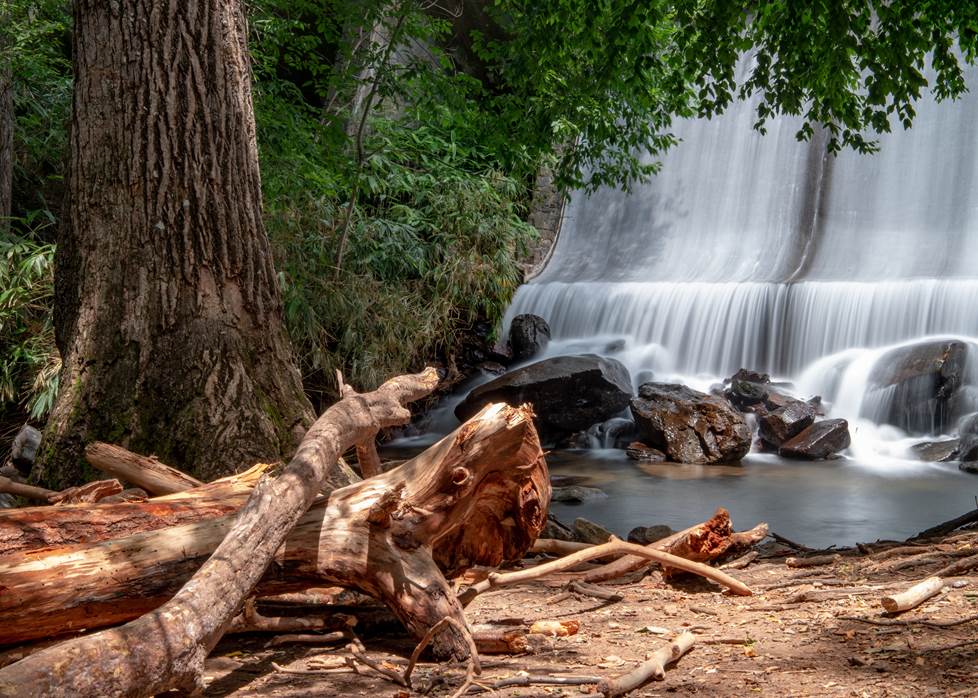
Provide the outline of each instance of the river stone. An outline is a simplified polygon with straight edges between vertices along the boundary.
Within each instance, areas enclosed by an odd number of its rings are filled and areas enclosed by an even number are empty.
[[[559,521],[552,515],[548,514],[547,520],[540,534],[539,538],[567,541],[576,541],[576,537],[573,530]]]
[[[601,525],[584,518],[576,518],[574,524],[574,531],[576,539],[582,542],[595,545],[607,542],[613,536],[612,532],[608,530]]]
[[[959,439],[958,446],[954,453],[954,459],[962,461],[974,461],[978,460],[978,435],[972,434],[965,434]]]
[[[597,498],[605,498],[609,495],[597,488],[576,485],[561,487],[553,487],[551,494],[551,502],[578,503]]]
[[[781,456],[788,458],[815,460],[825,459],[847,448],[851,442],[847,421],[843,419],[831,419],[816,422],[789,440],[782,444],[778,451]]]
[[[954,460],[960,443],[959,439],[951,439],[940,441],[928,441],[915,444],[909,448],[911,452],[918,460],[928,462],[943,462]]]
[[[751,383],[764,384],[770,383],[770,378],[769,374],[759,372],[744,368],[740,368],[736,373],[725,381],[727,383],[732,383],[735,381],[746,381]]]
[[[879,404],[878,413],[865,415],[881,423],[887,423],[913,433],[946,432],[953,412],[951,400],[962,383],[968,345],[958,341],[944,340],[919,343],[890,350],[879,358],[870,374],[864,404]]]
[[[724,391],[724,395],[733,405],[742,410],[751,410],[754,406],[763,404],[766,400],[768,396],[768,389],[762,384],[745,380],[732,380],[729,387]]]
[[[978,413],[973,413],[962,417],[958,424],[958,432],[959,436],[972,435],[978,435]]]
[[[961,462],[958,467],[961,471],[973,474],[978,474],[978,461],[967,461],[965,462]]]
[[[751,431],[744,417],[724,400],[692,389],[681,384],[645,383],[639,389],[639,396],[631,400],[630,406],[642,441],[650,446],[662,449],[671,461],[685,463],[706,464],[736,462],[749,452],[751,444]]]
[[[626,455],[630,458],[637,461],[651,463],[659,463],[667,460],[666,454],[641,442],[636,441],[629,444],[626,449]]]
[[[19,472],[25,474],[29,473],[34,464],[42,436],[39,430],[29,425],[24,425],[14,438],[10,459]]]
[[[767,444],[775,449],[814,423],[816,415],[816,409],[812,404],[798,400],[792,400],[788,405],[757,417],[759,437]]]
[[[523,314],[515,317],[512,321],[510,327],[509,343],[512,351],[514,361],[523,361],[529,359],[545,350],[549,343],[551,337],[551,333],[548,323],[542,317],[531,314]]]
[[[536,416],[535,421],[542,440],[551,443],[575,432],[585,430],[595,423],[604,422],[623,410],[628,404],[631,394],[631,384],[627,369],[618,361],[593,355],[557,357],[543,360],[512,371],[474,389],[455,409],[455,415],[462,421],[469,419],[487,404],[494,402],[505,402],[511,405],[532,403]]]
[[[640,526],[632,529],[626,538],[630,542],[642,545],[648,545],[673,535],[674,531],[669,526],[663,525],[655,525],[651,526]]]

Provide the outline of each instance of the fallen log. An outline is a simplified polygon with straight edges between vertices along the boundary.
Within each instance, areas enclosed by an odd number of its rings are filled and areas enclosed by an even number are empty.
[[[653,679],[664,679],[666,666],[677,661],[692,648],[695,642],[695,636],[689,632],[683,632],[673,642],[651,653],[646,661],[627,674],[611,679],[602,680],[597,687],[597,692],[608,698],[613,698],[629,692]]]
[[[465,624],[462,610],[444,576],[477,564],[495,566],[505,560],[520,559],[544,524],[549,496],[549,479],[529,409],[494,405],[422,454],[391,471],[338,490],[320,500],[299,521],[256,590],[257,594],[273,594],[332,584],[358,589],[384,602],[417,638],[446,616]],[[0,597],[0,643],[14,643],[123,622],[163,604],[215,549],[233,525],[235,516],[222,516],[140,533],[129,537],[28,552],[0,559],[0,577],[6,590]],[[202,498],[189,496],[213,486],[209,485],[187,493],[145,503],[102,508],[143,510],[162,504],[195,506]],[[452,652],[455,635],[435,651]],[[52,579],[67,580],[66,584],[50,584]]]
[[[203,485],[204,483],[178,470],[164,464],[154,457],[141,456],[118,446],[101,442],[94,442],[85,447],[85,458],[95,468],[113,477],[130,483],[154,495],[164,495],[179,492]]]
[[[55,491],[49,490],[16,481],[6,476],[0,476],[0,493],[5,493],[23,497],[30,499],[48,502],[50,498],[59,494]]]
[[[106,504],[27,507],[0,511],[0,557],[42,548],[54,548],[123,538],[136,534],[229,515],[239,510],[261,477],[272,466],[259,464],[244,472],[215,481],[189,491],[144,501]]]
[[[900,593],[882,597],[881,604],[888,613],[899,613],[915,608],[928,599],[939,593],[943,587],[943,580],[939,577],[931,577]]]

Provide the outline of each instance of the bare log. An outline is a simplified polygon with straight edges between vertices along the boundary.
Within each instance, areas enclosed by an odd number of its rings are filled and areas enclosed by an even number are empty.
[[[95,468],[111,476],[130,483],[155,495],[164,495],[179,492],[203,485],[204,483],[176,469],[162,463],[154,457],[141,456],[118,446],[101,442],[94,442],[85,447],[85,458]]]
[[[978,568],[978,553],[964,558],[948,565],[935,573],[935,576],[942,577],[948,577],[959,576]]]
[[[940,592],[943,586],[943,580],[939,577],[931,577],[900,593],[881,598],[881,604],[886,611],[892,613],[901,612],[915,608],[928,599]]]
[[[334,492],[301,518],[257,590],[263,594],[333,584],[355,588],[383,601],[417,638],[443,618],[452,617],[464,625],[463,612],[441,570],[452,573],[473,564],[496,565],[507,559],[520,559],[544,524],[549,494],[549,479],[529,410],[495,404],[421,455],[391,471]],[[0,575],[11,592],[0,596],[0,642],[17,642],[75,628],[120,621],[163,603],[210,553],[234,523],[230,516],[88,545],[36,552],[0,559]],[[455,643],[468,641],[449,628],[443,628],[433,641],[437,654],[460,653]],[[0,674],[0,685],[24,685],[12,667]],[[54,575],[71,579],[70,585],[43,584]],[[97,634],[114,638],[124,628]],[[29,663],[42,666],[34,656]]]
[[[650,654],[648,659],[631,672],[616,678],[603,680],[597,687],[597,692],[608,698],[625,694],[637,688],[652,679],[663,679],[665,675],[665,666],[675,662],[691,649],[695,641],[695,636],[688,632],[684,632],[671,643]]]
[[[90,482],[61,491],[48,499],[50,503],[58,505],[94,503],[109,496],[117,495],[123,491],[123,485],[116,479],[109,479]]]
[[[613,537],[606,543],[590,547],[562,558],[527,569],[508,573],[491,572],[485,579],[472,585],[458,596],[462,604],[468,604],[479,594],[494,588],[531,581],[553,573],[566,571],[584,562],[611,554],[628,554],[643,557],[661,564],[699,575],[725,586],[735,594],[748,596],[753,594],[747,586],[730,576],[714,568],[660,551],[634,544]],[[589,573],[581,573],[582,579]]]
[[[719,508],[708,521],[696,525],[648,545],[647,549],[667,552],[672,555],[699,562],[705,562],[718,558],[732,550],[759,542],[767,535],[768,529],[767,524],[759,524],[749,531],[738,533],[733,532],[729,514],[725,509]],[[648,560],[636,556],[630,555],[591,571],[582,578],[583,581],[596,583],[616,578],[641,569],[649,564]],[[664,570],[665,576],[669,575],[670,571]]]
[[[140,502],[19,508],[0,511],[0,557],[42,548],[54,548],[123,538],[140,533],[226,516],[241,508],[260,477],[272,467],[260,464],[239,474],[223,478],[186,492]]]

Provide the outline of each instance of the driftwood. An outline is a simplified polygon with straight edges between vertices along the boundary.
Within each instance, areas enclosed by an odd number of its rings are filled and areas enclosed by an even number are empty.
[[[459,595],[459,600],[467,606],[477,595],[498,587],[531,581],[553,573],[569,570],[583,562],[614,554],[627,554],[641,557],[671,567],[699,575],[725,586],[735,594],[748,596],[753,593],[747,586],[730,576],[712,567],[639,545],[622,541],[614,537],[606,543],[590,547],[562,558],[527,569],[508,573],[490,572],[485,579],[472,585]],[[581,573],[582,578],[589,573]]]
[[[452,573],[473,564],[493,565],[522,556],[545,522],[550,484],[529,409],[493,405],[420,456],[382,475],[332,492],[301,518],[259,586],[256,593],[276,593],[333,583],[355,588],[383,601],[417,638],[446,616],[465,624],[462,610],[441,571]],[[122,621],[163,604],[214,549],[232,526],[235,517],[225,516],[96,543],[29,552],[0,559],[0,573],[8,592],[0,597],[0,642],[9,643]],[[433,640],[436,653],[466,655],[469,641],[447,626]],[[21,668],[15,664],[0,674],[2,681]],[[54,577],[70,579],[70,585],[47,584]],[[196,501],[187,494],[170,496],[171,501]],[[25,684],[11,677],[10,686]],[[37,654],[30,663],[41,665]]]
[[[734,533],[728,512],[720,507],[715,514],[707,521],[684,530],[648,545],[646,549],[666,552],[674,556],[698,562],[711,561],[738,549],[748,547],[762,540],[769,533],[767,524],[759,524],[748,531]],[[640,570],[649,565],[649,560],[633,555],[628,555],[589,572],[581,577],[582,581],[596,583],[619,577]],[[669,577],[674,571],[664,567],[664,576]]]
[[[695,641],[695,636],[688,632],[683,632],[671,643],[650,654],[648,659],[631,672],[616,678],[602,680],[597,687],[597,692],[608,698],[625,694],[653,679],[662,679],[665,675],[665,666],[675,662],[691,649]]]
[[[175,687],[198,688],[205,660],[300,518],[323,489],[332,490],[340,473],[339,458],[350,447],[374,437],[380,429],[406,423],[411,417],[404,404],[422,398],[438,385],[438,372],[429,368],[424,373],[392,379],[372,393],[347,396],[326,410],[308,431],[289,464],[277,478],[264,480],[257,486],[222,543],[188,583],[161,608],[119,628],[103,631],[46,649],[0,670],[0,695],[17,695],[28,685],[34,694],[107,695],[155,694]],[[442,648],[467,653],[467,643],[453,631],[445,631],[439,638]]]
[[[229,515],[239,510],[261,477],[271,466],[260,464],[246,471],[185,492],[140,502],[19,508],[0,511],[0,557],[42,548],[54,548],[119,539],[137,534]]]
[[[204,483],[182,472],[162,463],[154,457],[148,457],[135,454],[123,448],[110,444],[99,442],[94,442],[85,447],[85,459],[95,468],[111,476],[130,483],[154,495],[164,495],[179,492],[200,486]]]
[[[940,592],[943,586],[943,580],[939,577],[931,577],[900,593],[886,596],[881,599],[881,603],[886,612],[895,613],[906,611],[914,608]]]

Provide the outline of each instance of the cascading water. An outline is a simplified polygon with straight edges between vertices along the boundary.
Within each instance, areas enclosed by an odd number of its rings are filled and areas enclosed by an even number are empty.
[[[891,347],[928,337],[955,338],[971,350],[964,383],[977,384],[978,290],[978,94],[972,92],[953,104],[922,100],[913,128],[882,135],[880,153],[828,155],[824,135],[805,143],[796,141],[797,119],[774,119],[763,136],[751,130],[756,104],[736,103],[719,119],[681,122],[675,130],[683,142],[664,156],[660,175],[628,194],[612,190],[571,197],[556,248],[543,273],[520,289],[507,315],[535,312],[549,321],[555,340],[550,354],[569,350],[613,353],[629,367],[635,380],[681,376],[683,381],[700,388],[745,366],[794,381],[801,391],[822,394],[836,415],[855,421],[853,454],[865,461],[902,453],[903,433],[877,424],[883,411],[879,395],[869,399],[872,368]],[[964,386],[957,410],[974,409],[974,387]],[[972,86],[978,84],[978,69],[970,68],[966,76]]]

